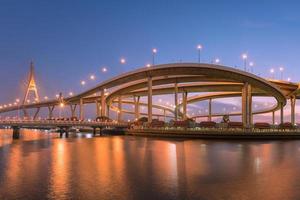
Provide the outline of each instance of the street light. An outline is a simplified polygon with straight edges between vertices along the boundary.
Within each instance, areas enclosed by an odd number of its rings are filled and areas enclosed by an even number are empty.
[[[273,80],[274,78],[274,74],[275,70],[273,69],[274,68],[270,69],[270,72],[272,76],[271,76]]]
[[[201,52],[202,48],[203,48],[201,44],[199,44],[197,45],[198,55],[198,63],[202,62],[201,61]]]
[[[291,80],[290,76],[288,79],[287,77],[287,81],[290,82]]]
[[[215,61],[216,64],[219,64],[220,63],[220,59],[218,58],[216,58]]]
[[[121,64],[125,64],[126,62],[125,58],[121,58],[120,61]]]
[[[149,63],[145,66],[149,68],[150,66],[151,68],[151,63],[150,65]]]
[[[107,72],[107,68],[103,67],[102,70],[102,72]]]
[[[281,80],[283,80],[283,75],[284,67],[281,67],[279,68],[280,72]]]
[[[152,50],[152,65],[155,65],[155,56],[157,52],[157,50],[158,49],[154,48]]]
[[[87,83],[85,81],[81,81],[81,85],[85,86],[84,85]]]
[[[247,71],[247,60],[248,56],[245,52],[243,55],[242,53],[242,58],[244,62],[244,71]]]
[[[95,75],[90,75],[90,79],[93,80],[95,80]]]
[[[254,63],[253,62],[249,62],[250,70],[253,74],[253,69]]]
[[[73,96],[73,92],[69,92],[69,96]]]

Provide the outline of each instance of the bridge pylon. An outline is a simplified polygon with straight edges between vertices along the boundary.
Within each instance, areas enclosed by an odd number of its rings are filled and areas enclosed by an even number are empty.
[[[34,65],[32,61],[31,60],[30,67],[30,71],[28,80],[26,88],[26,90],[22,104],[23,105],[24,105],[30,102],[28,102],[30,93],[33,93],[34,97],[34,101],[38,102],[40,100],[39,97],[38,90],[35,77],[34,69]],[[27,118],[28,114],[25,108],[24,110],[23,108],[24,114]]]

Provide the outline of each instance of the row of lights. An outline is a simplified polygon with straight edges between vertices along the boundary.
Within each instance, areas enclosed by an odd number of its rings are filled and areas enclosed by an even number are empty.
[[[281,80],[283,80],[283,77],[284,67],[279,67],[280,77]],[[275,69],[273,68],[270,69],[271,77],[273,80],[275,77]],[[287,81],[291,81],[291,78],[289,77],[288,76]]]
[[[96,76],[93,74],[92,73],[89,77],[89,79],[93,81],[94,80],[96,79]],[[85,80],[81,80],[80,84],[83,86],[86,85],[86,81]],[[100,70],[104,73],[108,72],[107,71],[107,68],[105,67],[104,67]],[[123,58],[121,58],[120,61],[123,65],[124,64],[126,63],[126,60]]]
[[[251,68],[252,73],[254,64],[253,62],[247,62],[248,60],[248,55],[245,53],[243,53],[242,56],[241,56],[244,62],[244,69],[246,72],[248,63]],[[200,64],[201,60],[201,51],[203,50],[203,46],[200,44],[198,44],[196,48],[197,48],[198,52],[198,61]],[[153,48],[152,51],[152,65],[155,65],[155,55],[157,54],[158,50],[155,48]],[[124,57],[120,58],[120,64],[124,64],[126,63],[126,59]],[[219,58],[216,58],[211,62],[217,64],[221,63]],[[94,80],[97,78],[93,74],[89,76],[90,80]],[[103,73],[107,72],[107,68],[105,67],[104,66],[101,70]],[[83,80],[79,83],[83,86],[86,85],[86,81],[84,80]],[[284,69],[282,67],[278,69],[281,71],[281,80],[282,78],[282,73]],[[274,75],[275,70],[272,68],[270,71],[271,74]],[[146,67],[151,67],[151,64],[147,63],[149,64],[146,64]],[[69,96],[73,96],[73,92],[69,92]],[[46,100],[50,99],[46,96],[43,98]],[[288,82],[289,81],[292,79],[288,78]],[[58,99],[57,95],[56,96]]]

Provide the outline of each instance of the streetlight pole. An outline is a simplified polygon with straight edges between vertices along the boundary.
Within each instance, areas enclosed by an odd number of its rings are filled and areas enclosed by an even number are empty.
[[[283,80],[283,74],[284,68],[282,67],[279,68],[280,72],[281,80]]]
[[[199,44],[197,47],[198,53],[198,63],[202,62],[201,61],[201,55],[202,45]]]
[[[247,59],[248,57],[246,53],[245,52],[242,56],[242,58],[244,61],[244,71],[247,71]]]
[[[254,63],[253,62],[249,62],[250,70],[251,73],[255,72],[253,70]]]
[[[157,49],[155,48],[153,48],[152,51],[152,64],[154,67],[155,63],[155,54],[157,53]]]
[[[274,74],[275,70],[273,68],[269,70],[271,71],[270,72],[272,76],[271,77],[273,80],[274,78]]]

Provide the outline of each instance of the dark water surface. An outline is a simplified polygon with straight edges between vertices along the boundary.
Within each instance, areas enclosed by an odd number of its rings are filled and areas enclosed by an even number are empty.
[[[230,200],[289,199],[300,199],[300,141],[225,141],[203,140],[182,140],[121,136],[109,136],[90,138],[77,136],[66,139],[57,138],[56,134],[27,130],[22,131],[22,139],[12,142],[10,130],[1,130],[0,135],[0,199],[28,199],[32,200],[53,199],[140,199],[226,199]]]

